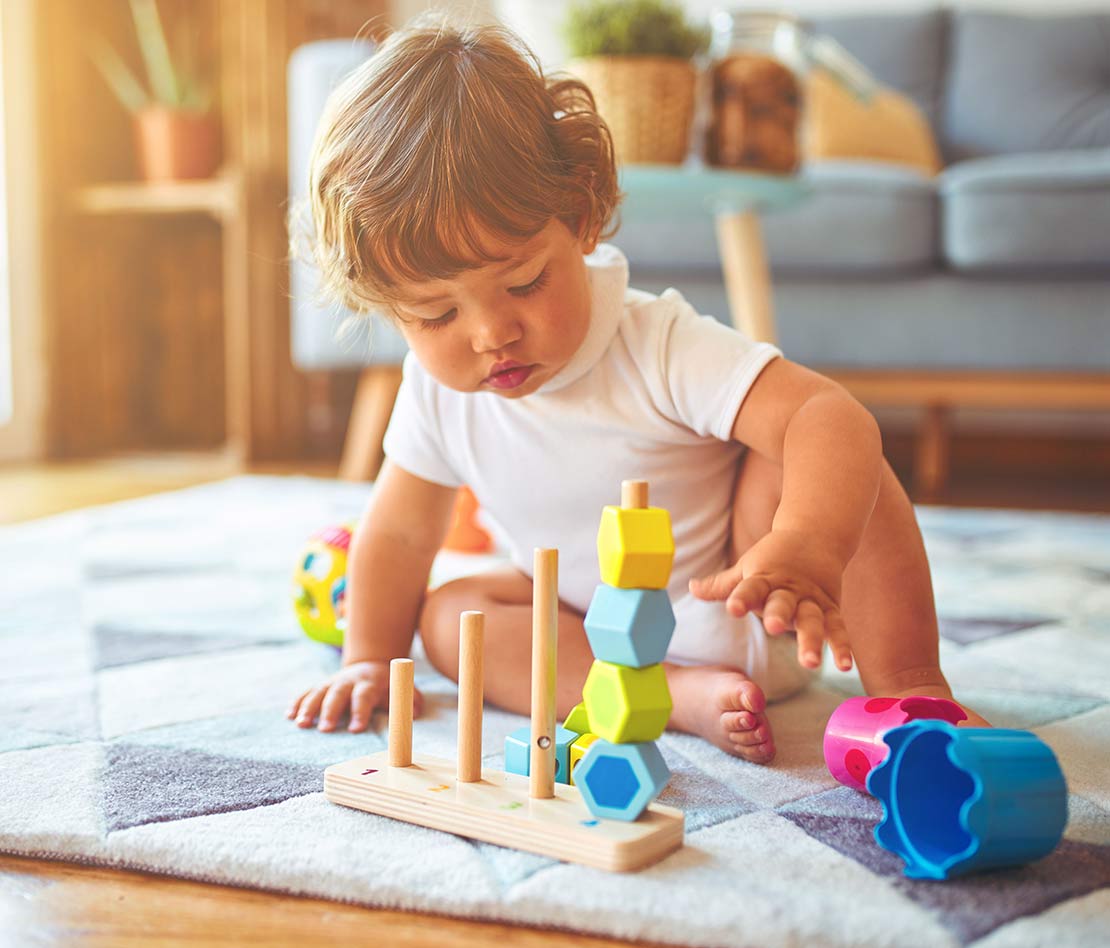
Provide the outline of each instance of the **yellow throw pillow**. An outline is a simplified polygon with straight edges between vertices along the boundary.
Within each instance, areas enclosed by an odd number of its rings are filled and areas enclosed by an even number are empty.
[[[824,70],[816,69],[807,78],[804,112],[803,148],[806,160],[841,159],[864,159],[908,165],[931,177],[943,166],[935,140],[927,121],[915,104],[905,96],[890,89],[881,88],[866,101],[858,98]]]

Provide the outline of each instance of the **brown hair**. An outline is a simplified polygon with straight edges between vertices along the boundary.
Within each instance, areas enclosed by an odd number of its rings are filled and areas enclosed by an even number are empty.
[[[466,269],[496,261],[483,246],[483,234],[525,241],[557,218],[582,237],[599,240],[616,230],[607,229],[619,200],[612,140],[587,87],[577,79],[545,76],[535,55],[510,31],[496,26],[453,28],[441,20],[424,19],[396,33],[331,94],[314,144],[309,189],[314,227],[313,255],[322,275],[323,289],[356,311],[393,304],[397,283],[449,278]]]

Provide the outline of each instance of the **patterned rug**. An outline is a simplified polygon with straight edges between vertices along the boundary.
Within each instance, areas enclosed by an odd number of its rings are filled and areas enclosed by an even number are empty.
[[[662,800],[687,812],[687,846],[660,864],[633,875],[613,875],[418,828],[328,804],[321,793],[324,766],[384,747],[384,732],[328,735],[296,729],[283,715],[292,696],[337,665],[336,653],[301,636],[289,600],[290,573],[309,532],[353,517],[366,501],[368,488],[307,479],[237,478],[229,481],[0,529],[0,851],[138,869],[212,882],[318,896],[349,902],[691,945],[1105,946],[1110,917],[1110,517],[923,508],[919,511],[935,575],[945,668],[958,694],[999,725],[1033,730],[1057,752],[1072,791],[1067,837],[1051,856],[1028,866],[942,883],[907,880],[896,857],[878,849],[870,836],[880,810],[874,799],[836,784],[823,767],[819,739],[830,711],[860,688],[855,676],[829,673],[808,693],[772,708],[780,756],[771,768],[745,764],[692,737],[668,733],[660,744],[674,776]],[[430,701],[415,727],[415,747],[423,753],[454,757],[456,688],[419,660],[416,680]],[[502,740],[524,720],[487,707],[483,734],[489,766],[501,767]],[[440,578],[483,565],[455,556],[437,564]]]

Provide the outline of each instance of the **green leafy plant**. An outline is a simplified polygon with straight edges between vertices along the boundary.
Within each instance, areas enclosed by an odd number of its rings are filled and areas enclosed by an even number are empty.
[[[580,0],[571,4],[563,27],[571,56],[578,57],[617,55],[642,55],[669,56],[689,59],[706,47],[708,40],[708,31],[689,22],[680,6],[671,0]]]
[[[155,103],[173,109],[206,112],[211,104],[211,86],[196,74],[194,50],[187,33],[179,50],[180,69],[175,67],[155,0],[130,0],[130,6],[140,50],[145,66],[148,85],[144,86],[118,53],[102,35],[92,34],[88,52],[94,64],[123,106],[134,113]]]

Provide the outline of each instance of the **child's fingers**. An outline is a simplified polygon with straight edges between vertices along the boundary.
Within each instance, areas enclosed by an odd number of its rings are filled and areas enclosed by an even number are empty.
[[[422,714],[424,706],[424,701],[422,693],[418,690],[414,688],[413,691],[413,716],[418,718]]]
[[[778,588],[770,592],[763,608],[762,619],[764,627],[769,634],[774,635],[787,631],[795,626],[795,617],[798,607],[798,599],[795,593],[783,588]]]
[[[326,684],[312,689],[301,699],[297,715],[296,722],[298,727],[309,728],[313,726],[328,689]]]
[[[766,579],[758,577],[750,577],[740,582],[732,591],[727,600],[726,605],[727,610],[733,615],[740,616],[744,615],[763,606],[766,601],[771,588],[769,583]]]
[[[353,682],[347,681],[340,681],[332,684],[324,697],[320,714],[319,727],[320,731],[328,731],[333,730],[339,718],[349,707]]]
[[[697,598],[705,600],[722,600],[727,599],[742,578],[742,568],[737,564],[730,568],[707,577],[692,579],[689,584],[690,592]]]
[[[287,710],[286,715],[287,719],[292,719],[296,718],[301,704],[310,692],[310,690],[307,690],[296,697]]]
[[[360,732],[366,729],[375,708],[379,704],[381,690],[373,681],[361,680],[354,684],[351,694],[350,703],[351,712],[348,729],[352,732]]]
[[[803,599],[797,606],[795,621],[799,664],[807,668],[817,668],[820,663],[820,656],[826,631],[825,616],[820,606],[812,599]]]
[[[830,646],[830,650],[837,668],[842,671],[847,671],[851,670],[853,662],[847,629],[839,610],[830,609],[825,618],[826,635]]]

